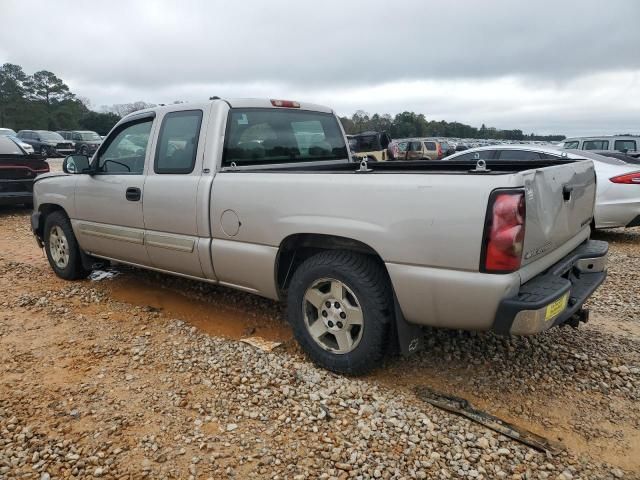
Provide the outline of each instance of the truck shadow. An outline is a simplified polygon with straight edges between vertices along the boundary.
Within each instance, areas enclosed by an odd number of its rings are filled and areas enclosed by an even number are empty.
[[[636,227],[632,228],[622,228],[598,230],[592,231],[592,238],[609,242],[614,242],[618,244],[640,244],[640,227]]]

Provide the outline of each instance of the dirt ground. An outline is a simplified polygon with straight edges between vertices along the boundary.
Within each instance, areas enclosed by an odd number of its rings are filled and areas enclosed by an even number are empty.
[[[556,329],[537,337],[510,339],[483,334],[443,331],[429,331],[428,349],[408,359],[394,358],[363,380],[344,379],[318,372],[340,391],[357,387],[356,397],[366,399],[367,393],[401,399],[399,410],[419,411],[450,425],[463,446],[461,456],[483,468],[450,467],[461,460],[433,447],[411,460],[388,468],[354,462],[345,466],[338,461],[338,442],[330,432],[321,438],[322,428],[302,420],[296,425],[297,406],[292,403],[282,409],[260,391],[275,386],[286,401],[289,394],[283,378],[299,378],[301,372],[316,372],[299,350],[284,319],[284,307],[267,300],[222,288],[128,268],[119,268],[120,275],[112,280],[67,282],[55,277],[30,234],[26,209],[0,208],[0,437],[0,478],[80,478],[85,477],[148,478],[343,478],[640,478],[640,228],[595,234],[611,243],[610,277],[591,302],[591,321],[578,329]],[[468,399],[475,406],[562,444],[566,451],[552,460],[525,448],[520,458],[518,443],[495,436],[484,460],[466,454],[471,437],[489,436],[483,429],[422,403],[414,393],[422,385]],[[253,353],[252,347],[237,347],[239,339],[256,336],[284,343],[270,354]],[[379,458],[413,458],[391,439],[369,446]],[[345,431],[363,432],[361,406],[354,405],[341,417]],[[303,442],[315,438],[319,444],[334,441],[326,456]],[[245,364],[255,358],[262,376],[251,377]],[[270,362],[278,365],[278,379],[268,373]],[[446,460],[450,473],[433,465]],[[255,417],[246,405],[259,407]],[[278,412],[258,426],[258,420]],[[322,416],[322,409],[308,416]]]

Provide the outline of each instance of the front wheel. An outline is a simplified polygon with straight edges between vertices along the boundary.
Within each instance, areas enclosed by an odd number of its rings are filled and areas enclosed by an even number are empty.
[[[371,257],[347,251],[326,251],[309,258],[294,273],[288,292],[288,316],[297,340],[312,360],[321,367],[341,374],[358,375],[366,373],[379,365],[386,350],[386,343],[389,339],[388,333],[393,314],[391,288],[384,268]]]
[[[83,268],[78,244],[72,229],[71,223],[65,214],[59,210],[48,215],[45,220],[44,237],[45,249],[48,260],[55,273],[60,277],[67,280],[73,280],[87,277],[89,272]]]
[[[40,154],[45,158],[47,158],[49,155],[49,151],[47,147],[43,146],[42,146],[40,150]]]

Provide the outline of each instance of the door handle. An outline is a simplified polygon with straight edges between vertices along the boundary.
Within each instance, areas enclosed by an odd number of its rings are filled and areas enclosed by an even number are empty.
[[[141,198],[141,192],[140,188],[134,187],[130,187],[126,189],[126,199],[129,201],[139,201]]]
[[[571,195],[574,188],[573,186],[565,185],[563,187],[563,198],[565,201],[569,201],[571,199]]]

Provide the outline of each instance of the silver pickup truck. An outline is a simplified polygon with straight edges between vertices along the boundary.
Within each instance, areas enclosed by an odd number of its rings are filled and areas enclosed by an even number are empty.
[[[332,109],[317,105],[282,100],[216,99],[204,104],[185,104],[154,108],[126,116],[114,128],[91,159],[80,155],[66,157],[62,173],[39,176],[35,183],[32,228],[56,275],[69,280],[83,278],[97,262],[114,261],[218,284],[288,302],[288,318],[296,338],[311,358],[321,366],[340,373],[361,374],[377,365],[389,348],[407,353],[421,347],[423,326],[495,331],[504,334],[533,334],[561,324],[576,325],[587,316],[582,304],[606,277],[607,243],[589,240],[596,188],[594,171],[591,161],[507,161],[492,165],[490,170],[475,162],[353,162],[340,123]]]

